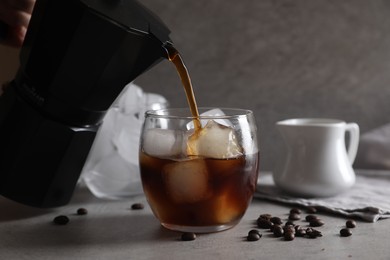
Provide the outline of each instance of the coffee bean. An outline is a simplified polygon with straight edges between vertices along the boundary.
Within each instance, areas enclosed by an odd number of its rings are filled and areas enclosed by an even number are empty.
[[[88,210],[84,208],[79,208],[77,211],[77,215],[84,215],[88,214]]]
[[[284,229],[279,225],[274,225],[273,232],[273,234],[277,237],[279,237],[283,236],[284,232]]]
[[[68,217],[63,215],[58,215],[60,216],[56,216],[53,220],[54,223],[58,225],[65,225],[69,222],[69,218]]]
[[[260,233],[252,232],[253,233],[249,232],[247,237],[247,241],[257,241],[261,238],[261,234]]]
[[[290,214],[301,214],[301,210],[297,208],[293,208],[290,210]]]
[[[295,231],[298,231],[300,229],[304,229],[299,225],[295,225],[294,227]]]
[[[319,227],[324,225],[325,223],[320,219],[315,219],[311,221],[310,221],[309,225],[312,227]]]
[[[269,219],[271,220],[270,221],[275,224],[281,225],[282,223],[282,222],[281,218],[277,217],[273,217]]]
[[[352,234],[351,230],[347,228],[344,228],[340,230],[340,236],[345,237],[351,236]]]
[[[287,221],[285,224],[285,226],[295,226],[295,224],[291,221]]]
[[[292,220],[300,220],[301,219],[300,214],[296,213],[292,213],[289,215],[289,219]]]
[[[322,237],[322,233],[319,231],[315,229],[311,228],[307,228],[306,231],[305,229],[307,237],[312,238]]]
[[[259,228],[268,229],[274,225],[271,221],[260,217],[257,220],[257,225]]]
[[[272,215],[267,213],[266,214],[262,214],[258,217],[263,219],[270,220],[272,217]]]
[[[134,203],[133,205],[132,203],[131,209],[135,210],[139,210],[144,209],[144,204],[140,203]]]
[[[284,234],[284,238],[286,241],[290,241],[294,240],[295,236],[296,235],[292,232],[285,232]]]
[[[186,232],[181,235],[181,240],[184,241],[191,241],[196,239],[196,234],[192,232]]]
[[[302,228],[298,228],[300,229],[296,229],[295,235],[298,237],[304,237],[306,234],[306,230]]]
[[[262,236],[262,235],[259,230],[253,229],[249,231],[248,234],[248,235],[253,234],[258,234],[261,238]]]
[[[312,214],[317,213],[317,209],[314,207],[308,207],[306,211],[308,212],[306,213]]]
[[[347,220],[346,223],[346,227],[349,228],[355,228],[356,226],[356,222],[353,220]]]
[[[283,228],[285,233],[288,232],[290,232],[295,233],[295,229],[293,225],[285,225]]]
[[[310,215],[312,214],[308,215],[305,217],[306,222],[307,221],[310,222],[319,218],[315,215]]]
[[[271,232],[273,232],[275,226],[277,226],[277,224],[275,224],[273,225],[269,228],[270,233]]]

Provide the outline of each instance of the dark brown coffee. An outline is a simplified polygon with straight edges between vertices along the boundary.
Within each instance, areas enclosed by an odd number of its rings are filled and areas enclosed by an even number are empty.
[[[150,205],[155,214],[164,225],[187,226],[217,226],[239,221],[245,212],[252,198],[256,184],[258,168],[258,154],[246,155],[236,158],[224,159],[201,158],[184,161],[179,160],[153,157],[141,152],[140,157],[140,167],[144,191],[147,196]],[[198,167],[202,167],[202,172],[197,172],[197,174],[205,174],[205,180],[202,184],[202,187],[196,187],[196,191],[190,196],[183,196],[180,189],[191,189],[191,187],[185,187],[187,183],[183,183],[182,187],[176,186],[172,187],[179,177],[176,177],[174,172],[170,171],[171,165],[186,164],[187,162],[189,168]],[[178,174],[186,174],[186,171]],[[195,182],[191,185],[198,185]]]

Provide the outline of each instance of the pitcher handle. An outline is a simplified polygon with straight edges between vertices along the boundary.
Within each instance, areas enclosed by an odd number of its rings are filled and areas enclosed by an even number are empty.
[[[349,144],[347,148],[347,152],[350,163],[353,164],[354,161],[357,153],[359,141],[359,135],[360,131],[359,130],[359,126],[355,123],[347,123],[346,126],[346,131],[350,133],[350,137]]]

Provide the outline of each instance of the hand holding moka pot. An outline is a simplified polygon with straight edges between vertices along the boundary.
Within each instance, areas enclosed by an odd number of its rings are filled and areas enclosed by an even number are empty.
[[[0,194],[16,201],[36,207],[58,207],[69,202],[97,130],[105,113],[125,86],[149,68],[166,57],[164,45],[170,42],[169,31],[159,19],[144,7],[134,0],[119,1],[99,0],[37,0],[20,55],[20,68],[15,78],[0,98]]]

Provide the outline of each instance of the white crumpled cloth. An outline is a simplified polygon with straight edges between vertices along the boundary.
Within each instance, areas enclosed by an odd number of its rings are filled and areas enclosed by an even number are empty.
[[[390,218],[390,171],[386,170],[356,170],[356,184],[350,189],[343,193],[333,197],[323,198],[306,198],[294,197],[286,194],[275,185],[272,176],[271,172],[260,172],[255,198],[263,199],[302,206],[314,206],[324,211],[347,216],[352,217],[360,218],[366,221],[375,222],[380,219]]]
[[[371,130],[361,135],[359,145],[358,152],[355,161],[354,168],[365,169],[390,169],[390,123]]]

